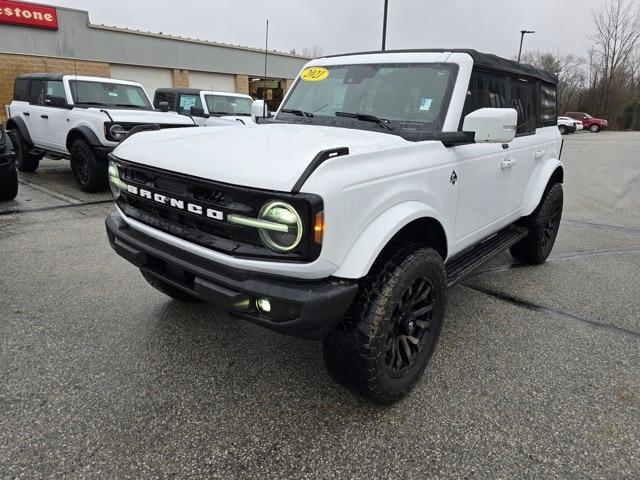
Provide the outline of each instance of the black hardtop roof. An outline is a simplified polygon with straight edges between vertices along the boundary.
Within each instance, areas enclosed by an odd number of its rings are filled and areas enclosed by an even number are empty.
[[[523,64],[516,61],[507,59],[493,54],[484,53],[473,49],[457,49],[436,48],[432,49],[415,49],[372,51],[331,55],[323,58],[330,58],[355,55],[397,53],[418,53],[422,52],[429,53],[449,52],[456,53],[465,53],[471,56],[474,62],[474,66],[483,69],[506,72],[513,74],[537,79],[550,84],[557,84],[557,77],[547,71],[532,66],[527,64]]]
[[[65,74],[61,73],[32,73],[30,74],[26,74],[18,75],[15,79],[26,79],[47,80],[62,80]]]
[[[171,87],[165,87],[161,88],[157,88],[155,91],[156,94],[160,92],[161,93],[167,93],[188,94],[199,94],[203,89],[194,88],[180,87],[175,88]]]

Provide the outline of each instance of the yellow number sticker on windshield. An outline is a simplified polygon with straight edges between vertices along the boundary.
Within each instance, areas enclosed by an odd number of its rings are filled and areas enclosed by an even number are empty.
[[[329,70],[325,68],[321,67],[309,67],[302,71],[300,78],[305,81],[321,81],[325,79],[329,76]]]

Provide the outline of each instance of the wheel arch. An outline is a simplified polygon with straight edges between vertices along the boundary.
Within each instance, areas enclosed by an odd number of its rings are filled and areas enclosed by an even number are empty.
[[[83,126],[73,128],[68,132],[66,140],[66,148],[69,153],[74,142],[78,140],[82,140],[86,141],[89,145],[94,146],[100,146],[102,145],[96,134],[88,127]]]
[[[367,275],[377,258],[382,254],[385,249],[398,242],[405,242],[416,243],[434,248],[445,260],[448,254],[448,239],[442,218],[436,210],[420,202],[406,202],[392,207],[375,219],[359,237],[353,245],[341,263],[339,268],[333,275],[340,278],[358,279]]]
[[[539,174],[535,176],[534,183],[529,185],[527,194],[525,198],[526,200],[525,207],[521,216],[528,216],[537,208],[544,194],[550,186],[555,183],[564,183],[564,166],[558,159],[557,161],[548,163]]]
[[[7,120],[6,126],[6,130],[18,130],[24,141],[29,145],[33,145],[33,142],[31,138],[29,133],[28,128],[23,119],[19,117],[12,117]]]

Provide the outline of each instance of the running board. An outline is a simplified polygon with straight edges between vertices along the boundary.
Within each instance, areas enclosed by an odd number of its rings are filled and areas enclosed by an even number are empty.
[[[506,228],[479,244],[463,252],[452,257],[445,265],[447,273],[447,286],[450,286],[458,282],[474,271],[477,268],[516,243],[528,235],[528,231],[526,228],[513,225]]]

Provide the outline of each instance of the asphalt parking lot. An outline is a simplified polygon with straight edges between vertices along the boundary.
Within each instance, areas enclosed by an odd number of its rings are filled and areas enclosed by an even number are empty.
[[[438,348],[421,382],[407,399],[390,408],[372,407],[334,383],[325,372],[319,344],[278,335],[212,310],[204,304],[186,306],[169,300],[148,286],[136,270],[110,250],[102,223],[110,207],[109,194],[80,194],[71,179],[67,162],[44,161],[38,173],[22,175],[18,199],[0,205],[0,478],[184,478],[205,476],[211,478],[640,478],[640,133],[597,133],[566,136],[563,158],[566,164],[565,213],[556,248],[545,266],[519,267],[506,254],[450,291],[448,312]]]

